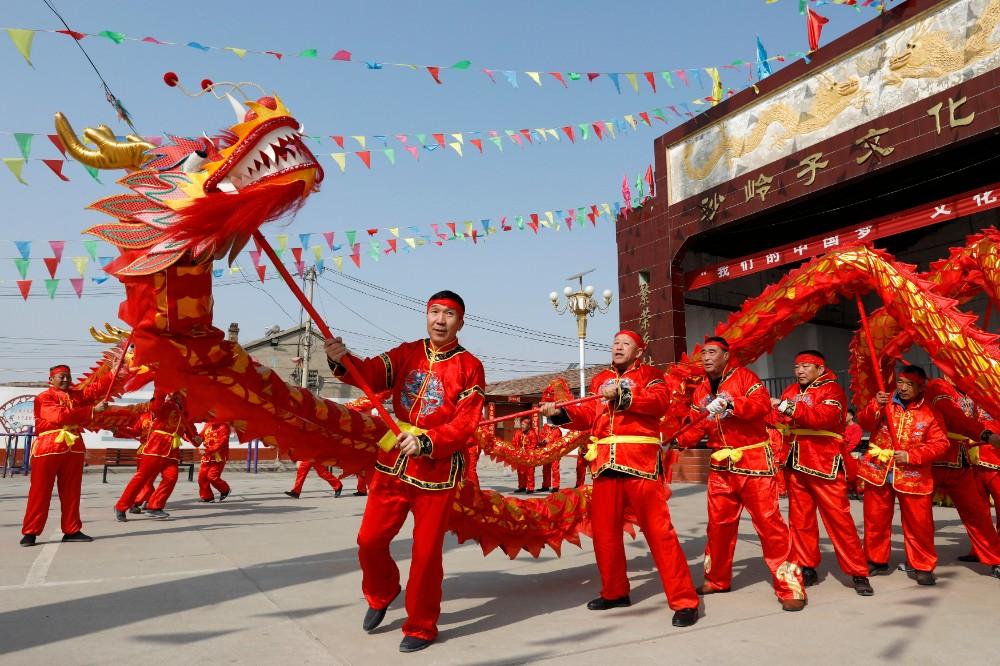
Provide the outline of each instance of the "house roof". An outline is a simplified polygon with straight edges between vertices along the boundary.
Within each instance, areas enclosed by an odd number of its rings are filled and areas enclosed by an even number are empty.
[[[544,389],[554,380],[560,378],[564,379],[575,394],[579,392],[579,370],[575,368],[558,372],[497,382],[487,385],[486,393],[488,399],[499,400],[510,396],[531,397],[540,397]],[[605,369],[607,365],[598,365],[585,368],[585,381],[589,382],[596,374]]]
[[[299,334],[305,329],[306,325],[304,323],[285,329],[283,329],[273,334],[242,344],[243,348],[249,351],[266,344],[270,344],[273,339],[280,339]],[[318,340],[323,341],[322,336],[314,326],[312,329],[313,336]]]

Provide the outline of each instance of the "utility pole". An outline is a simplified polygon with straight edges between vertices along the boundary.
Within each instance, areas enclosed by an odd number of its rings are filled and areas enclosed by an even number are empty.
[[[307,389],[309,375],[311,351],[313,346],[312,331],[312,321],[311,317],[305,317],[305,336],[303,342],[303,358],[302,371],[300,379],[300,386]],[[304,281],[306,281],[308,302],[312,303],[313,299],[315,281],[317,276],[315,267],[309,267],[304,274]]]

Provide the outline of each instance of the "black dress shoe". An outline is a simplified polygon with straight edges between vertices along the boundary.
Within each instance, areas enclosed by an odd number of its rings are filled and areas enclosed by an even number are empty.
[[[517,488],[514,492],[514,494],[524,494],[527,492],[525,488]]]
[[[606,610],[618,607],[627,607],[631,606],[630,596],[626,596],[615,599],[606,599],[602,597],[598,597],[588,602],[587,607],[590,610]]]
[[[291,491],[284,491],[284,494],[292,498],[299,499],[299,493]]]
[[[364,617],[362,627],[367,632],[371,632],[380,625],[384,618],[388,609],[388,606],[380,609],[369,607]]]
[[[853,586],[857,594],[861,596],[873,596],[874,592],[867,577],[861,576],[852,577]]]
[[[125,511],[120,511],[115,508],[115,517],[117,522],[127,522],[127,516]]]
[[[533,489],[528,489],[524,492],[526,492],[526,494],[532,494],[536,491]]]
[[[220,493],[219,498],[219,502],[221,502],[226,499],[229,495],[231,491],[229,492],[224,492]]]
[[[888,563],[882,563],[868,562],[869,572],[869,576],[886,575],[890,575],[890,570]]]
[[[975,553],[971,553],[959,556],[956,558],[958,561],[970,563],[976,563],[981,562],[979,558]]]
[[[341,496],[343,488],[339,488],[335,490],[334,493],[335,498],[339,498]]]
[[[93,538],[87,535],[81,531],[79,531],[69,534],[64,534],[62,541],[65,542],[92,542]]]
[[[36,542],[36,535],[30,534],[24,534],[19,543],[23,547],[27,547],[34,546]]]
[[[355,496],[367,496],[368,493],[363,491],[357,491],[352,494]]]
[[[546,492],[544,493],[550,492],[550,488],[545,486],[544,486],[539,489],[539,492]]]
[[[804,586],[808,587],[816,585],[818,582],[818,575],[815,568],[802,566],[801,571]]]
[[[929,571],[925,571],[915,570],[914,572],[916,581],[918,585],[927,586],[931,586],[936,585],[936,579],[933,573]]]
[[[433,643],[433,641],[419,638],[414,636],[404,636],[399,647],[400,652],[405,653],[415,652],[426,648]]]
[[[694,625],[698,619],[698,612],[697,608],[686,608],[675,611],[672,620],[672,625],[676,627],[686,627]]]

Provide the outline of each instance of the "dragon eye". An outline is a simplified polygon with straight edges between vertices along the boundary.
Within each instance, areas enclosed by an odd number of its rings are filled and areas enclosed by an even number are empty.
[[[271,110],[276,110],[277,106],[277,103],[274,97],[268,96],[258,98],[257,103]]]
[[[251,109],[252,110],[248,110],[244,117],[244,122],[248,122],[253,120],[257,118],[257,112]]]

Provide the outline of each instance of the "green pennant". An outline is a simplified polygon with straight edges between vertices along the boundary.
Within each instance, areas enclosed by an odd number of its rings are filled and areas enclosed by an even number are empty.
[[[346,230],[345,233],[347,237],[349,247],[353,252],[353,248],[355,244],[356,234],[356,230]]]
[[[581,130],[581,136],[584,141],[588,140],[590,135],[590,131],[589,127],[586,123],[582,123],[577,125]]]
[[[384,149],[383,151],[385,155],[388,159],[393,166],[395,163],[395,149]]]
[[[298,56],[302,58],[312,58],[314,59],[318,57],[318,51],[314,47],[310,49],[306,49],[300,52]]]
[[[799,14],[803,16],[806,12],[806,0],[799,0]]]
[[[97,241],[93,239],[84,239],[82,243],[92,262],[96,262],[97,260],[96,251]]]
[[[33,67],[30,58],[31,51],[34,34],[34,30],[8,28],[7,31],[16,48],[28,64]]]
[[[670,88],[674,88],[674,84],[671,75],[669,71],[662,71],[661,76]]]
[[[426,134],[416,134],[418,141],[422,146],[427,144],[426,143]]]
[[[19,257],[14,259],[15,264],[22,280],[26,278],[27,273],[31,260]]]
[[[25,160],[29,159],[33,135],[29,133],[14,133],[14,138]]]
[[[88,165],[83,165],[92,178],[99,184],[103,184],[98,175],[100,171],[96,168]]]
[[[490,137],[490,139],[498,148],[502,153],[503,149],[502,141],[501,137],[496,136],[498,137]]]
[[[450,66],[452,69],[465,70],[469,68],[471,64],[471,60],[462,60]]]
[[[523,231],[525,228],[525,224],[523,216],[517,215],[519,216],[515,216],[516,225],[518,229]]]
[[[116,44],[121,44],[124,40],[126,36],[122,33],[110,30],[106,30],[101,32],[96,36],[104,37],[108,39]]]
[[[569,72],[567,75],[569,79],[574,81],[582,79],[581,78],[581,74],[577,72]]]
[[[50,299],[53,299],[54,297],[60,281],[60,279],[46,279],[45,281],[46,289],[48,293]]]

